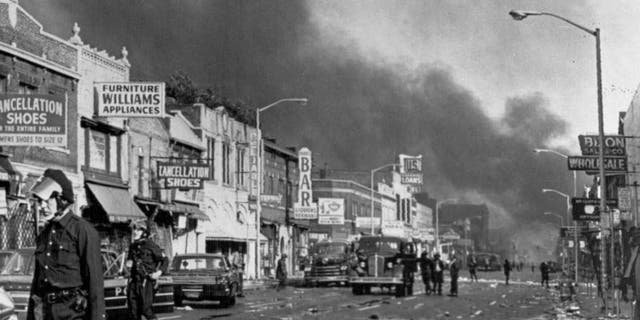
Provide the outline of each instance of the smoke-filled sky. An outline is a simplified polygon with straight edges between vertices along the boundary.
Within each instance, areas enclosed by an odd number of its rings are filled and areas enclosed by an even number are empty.
[[[201,87],[222,87],[226,96],[244,101],[253,106],[263,106],[284,97],[309,97],[308,106],[281,105],[263,114],[265,134],[276,138],[283,145],[310,146],[319,162],[326,162],[330,168],[366,170],[394,161],[398,153],[424,155],[425,190],[439,198],[460,198],[489,204],[496,215],[494,225],[521,224],[531,219],[557,223],[542,211],[564,212],[565,199],[553,194],[541,194],[541,188],[552,188],[572,193],[571,178],[564,160],[551,154],[533,154],[534,147],[551,147],[566,153],[578,154],[577,134],[597,132],[595,54],[594,37],[550,17],[533,17],[515,22],[507,13],[512,9],[548,11],[565,16],[589,28],[602,28],[606,132],[617,132],[617,112],[626,110],[640,78],[635,60],[640,54],[636,33],[640,28],[640,7],[631,1],[482,1],[372,1],[344,1],[146,0],[20,0],[20,4],[42,23],[46,31],[68,39],[73,22],[79,22],[84,42],[119,57],[122,45],[127,47],[132,65],[132,80],[166,81],[177,69],[186,72]]]

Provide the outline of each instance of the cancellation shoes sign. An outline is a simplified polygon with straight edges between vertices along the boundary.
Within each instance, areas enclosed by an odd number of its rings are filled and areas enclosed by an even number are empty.
[[[305,219],[309,220],[317,218],[317,205],[313,202],[312,193],[311,177],[312,153],[308,148],[304,147],[298,151],[299,171],[298,196],[298,202],[294,204],[294,219]]]
[[[318,224],[325,225],[344,225],[344,198],[318,198]]]
[[[67,147],[67,123],[68,109],[66,96],[35,94],[0,94],[0,145],[8,146]]]
[[[598,171],[600,167],[600,162],[598,156],[569,156],[567,160],[569,170],[590,171]],[[604,170],[607,172],[627,172],[627,157],[604,157]]]
[[[204,180],[210,180],[210,168],[208,164],[183,163],[169,162],[158,162],[157,170],[158,174],[158,178],[161,182],[161,187],[167,189],[177,188],[182,189],[202,189]]]
[[[110,82],[108,83],[95,83],[95,87],[97,95],[97,115],[105,117],[165,117],[165,83],[139,82]]]
[[[581,221],[600,221],[600,199],[594,198],[571,198],[572,206],[572,215],[574,220]],[[612,207],[617,206],[617,199],[607,199],[607,206]]]

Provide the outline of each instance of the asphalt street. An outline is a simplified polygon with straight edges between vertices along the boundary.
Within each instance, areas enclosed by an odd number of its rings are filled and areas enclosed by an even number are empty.
[[[502,273],[480,273],[480,282],[470,283],[465,276],[461,278],[458,297],[448,297],[449,283],[445,282],[443,296],[427,296],[419,279],[416,282],[413,296],[400,298],[396,298],[392,292],[382,292],[376,289],[369,295],[354,296],[349,288],[341,287],[331,287],[309,288],[289,287],[280,291],[272,289],[248,292],[245,298],[240,298],[235,306],[228,308],[219,307],[216,302],[199,302],[189,303],[186,309],[177,310],[172,314],[162,314],[160,318],[169,319],[321,319],[499,319],[556,319],[549,311],[557,301],[557,295],[542,287],[536,282],[538,274],[525,271],[513,273],[511,285],[505,286]]]

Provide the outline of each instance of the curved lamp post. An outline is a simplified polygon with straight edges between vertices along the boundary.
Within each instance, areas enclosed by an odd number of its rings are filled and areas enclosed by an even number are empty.
[[[604,136],[603,113],[602,75],[601,60],[601,53],[600,28],[592,30],[561,16],[552,13],[535,11],[512,10],[509,13],[514,20],[520,21],[530,16],[548,16],[560,20],[573,26],[595,37],[596,54],[597,98],[599,148],[598,156],[599,162],[599,172],[601,188],[600,203],[600,207],[603,214],[607,212],[606,207],[606,184],[604,166]],[[602,271],[601,283],[605,284],[607,275],[605,265],[606,251],[601,249],[601,273]],[[601,239],[601,248],[604,248],[606,244],[604,235]],[[608,312],[606,302],[603,298],[605,312]],[[603,284],[603,292],[606,297],[606,288]]]
[[[390,163],[388,164],[387,164],[371,170],[371,173],[370,177],[371,181],[370,200],[370,209],[371,211],[370,216],[371,222],[370,220],[371,226],[371,235],[374,235],[374,222],[373,224],[374,218],[374,174],[378,171],[388,167],[393,166],[393,167],[395,171],[395,166],[399,164],[395,163]],[[380,220],[381,228],[382,230],[382,211]]]
[[[261,127],[260,116],[261,112],[265,111],[279,104],[286,102],[297,102],[305,106],[308,101],[308,98],[284,98],[286,99],[281,99],[261,108],[256,108],[256,127],[258,134],[258,157],[259,161],[257,171],[258,181],[256,215],[256,241],[255,256],[256,278],[259,279],[261,278],[260,266],[261,262],[260,249],[260,238],[261,200],[260,201],[263,184],[262,186],[264,161],[263,154],[263,145]]]

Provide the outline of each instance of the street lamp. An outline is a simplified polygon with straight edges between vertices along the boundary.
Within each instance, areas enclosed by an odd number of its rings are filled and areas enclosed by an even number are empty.
[[[530,16],[546,15],[558,19],[571,25],[595,37],[596,45],[596,63],[598,116],[599,150],[598,154],[599,164],[599,172],[601,189],[600,202],[600,207],[603,214],[606,212],[606,192],[604,164],[604,136],[603,113],[602,77],[600,41],[600,28],[593,30],[589,29],[565,18],[551,13],[534,11],[513,10],[509,12],[513,19],[520,21]],[[601,270],[602,274],[601,283],[606,283],[606,267],[605,269],[606,250],[601,250],[600,254],[601,260]],[[606,244],[604,235],[601,239],[601,248],[604,248]],[[607,312],[607,304],[605,300],[604,304],[605,312]],[[605,286],[602,286],[604,293],[606,293]]]
[[[260,236],[261,202],[261,194],[263,185],[262,180],[264,162],[263,153],[263,145],[260,118],[260,113],[283,102],[297,102],[305,106],[308,101],[308,98],[284,98],[286,99],[281,99],[261,108],[256,108],[256,126],[258,137],[258,142],[257,146],[258,150],[258,157],[259,161],[257,170],[258,182],[257,190],[256,223],[256,240],[255,255],[256,279],[261,278],[260,266],[261,262],[260,249],[260,241],[259,234]]]
[[[393,166],[394,171],[395,170],[395,166],[399,164],[395,163],[390,163],[388,164],[387,164],[371,170],[371,174],[370,177],[371,181],[370,200],[370,208],[371,212],[370,214],[371,222],[370,220],[371,226],[371,235],[374,235],[374,222],[373,224],[374,218],[374,174],[378,171],[388,167]],[[380,220],[382,225],[382,213]]]
[[[567,205],[566,209],[567,217],[567,221],[568,221],[570,214],[571,210],[571,206],[570,202],[571,196],[569,196],[569,195],[554,189],[551,189],[543,188],[542,191],[544,193],[550,192],[555,193],[562,196],[566,198],[566,205]]]
[[[450,198],[446,199],[440,200],[436,202],[435,211],[435,231],[436,249],[439,254],[440,248],[439,227],[439,209],[440,205],[446,202],[453,201],[457,201],[457,199],[453,198]]]
[[[537,148],[533,150],[535,151],[533,152],[540,153],[551,153],[559,156],[565,159],[568,159],[568,155],[566,155],[560,152],[550,149]],[[576,171],[572,169],[573,177],[573,188],[574,190],[573,194],[575,198],[577,195],[577,178]]]

